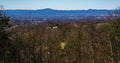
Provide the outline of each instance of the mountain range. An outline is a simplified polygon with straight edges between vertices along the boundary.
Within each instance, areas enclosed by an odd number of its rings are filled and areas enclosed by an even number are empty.
[[[33,10],[4,10],[5,13],[9,16],[16,18],[30,18],[34,19],[38,18],[36,19],[41,18],[78,18],[82,17],[83,19],[83,17],[92,16],[104,16],[102,17],[107,16],[111,13],[114,13],[116,11],[114,10],[105,10],[101,9],[97,10],[99,9],[95,9],[81,10],[58,10],[47,8],[43,9]]]

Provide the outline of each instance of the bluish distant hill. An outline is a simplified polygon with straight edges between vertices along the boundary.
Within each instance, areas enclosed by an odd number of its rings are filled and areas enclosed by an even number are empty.
[[[44,9],[36,10],[4,10],[5,13],[9,16],[16,18],[21,18],[19,17],[28,18],[72,18],[73,17],[75,18],[78,17],[76,18],[80,17],[95,16],[106,16],[110,14],[110,13],[114,13],[114,10],[98,10],[94,9],[84,10],[56,10],[48,8]]]

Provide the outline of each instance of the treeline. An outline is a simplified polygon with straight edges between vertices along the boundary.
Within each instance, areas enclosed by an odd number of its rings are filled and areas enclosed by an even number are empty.
[[[12,26],[8,23],[9,21],[9,17],[1,15],[0,13],[0,63],[120,63],[120,18],[103,20],[104,21],[94,21],[89,19],[88,21],[84,22],[77,21],[73,22],[47,22],[36,24],[38,25],[32,24]]]

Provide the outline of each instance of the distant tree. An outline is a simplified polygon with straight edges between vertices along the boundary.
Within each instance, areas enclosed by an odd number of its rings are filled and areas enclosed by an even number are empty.
[[[117,19],[120,18],[120,6],[119,6],[114,13],[116,19],[117,17]]]

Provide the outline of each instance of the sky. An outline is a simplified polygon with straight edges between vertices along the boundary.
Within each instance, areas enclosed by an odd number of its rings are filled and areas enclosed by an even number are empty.
[[[120,7],[120,0],[0,0],[0,5],[3,5],[4,7],[4,9],[34,9],[32,10],[40,9],[49,8],[61,10],[78,10],[93,9],[114,9],[118,7],[119,5]]]

